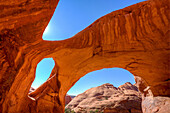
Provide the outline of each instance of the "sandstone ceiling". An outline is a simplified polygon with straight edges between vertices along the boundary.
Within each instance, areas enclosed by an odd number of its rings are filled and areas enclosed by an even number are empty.
[[[150,0],[113,12],[97,20],[85,29],[69,39],[61,41],[46,41],[42,40],[42,34],[51,18],[57,5],[59,0],[1,0],[0,3],[0,78],[0,110],[4,113],[9,112],[33,112],[55,112],[59,113],[64,111],[64,99],[65,95],[71,86],[84,75],[92,71],[104,68],[120,67],[130,71],[135,77],[140,90],[146,96],[149,90],[149,94],[155,96],[162,96],[166,97],[170,95],[169,86],[170,72],[169,65],[170,67],[169,36],[169,0]],[[43,59],[43,58],[52,57],[55,62],[55,66],[48,80],[34,92],[28,95],[30,87],[35,77],[36,64]]]

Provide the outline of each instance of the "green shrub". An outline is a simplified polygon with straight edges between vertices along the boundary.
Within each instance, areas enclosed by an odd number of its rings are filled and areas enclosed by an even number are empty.
[[[66,108],[65,111],[65,113],[71,113],[71,109]]]
[[[75,113],[73,109],[71,112],[71,113]]]
[[[100,101],[104,101],[101,99],[97,100]]]
[[[97,108],[95,112],[96,113],[98,113],[99,112]]]
[[[108,100],[108,97],[105,97],[106,100]]]
[[[97,108],[96,111],[90,111],[90,113],[99,113],[99,110]]]
[[[94,113],[94,111],[90,111],[90,113]]]

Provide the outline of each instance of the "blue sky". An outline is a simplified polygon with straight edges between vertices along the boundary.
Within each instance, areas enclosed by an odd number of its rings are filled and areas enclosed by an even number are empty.
[[[45,40],[52,40],[50,41],[59,40],[63,40],[71,37],[85,28],[99,18],[111,12],[131,5],[146,0],[60,0],[60,1],[55,11],[53,16],[45,30],[42,38]],[[72,95],[76,95],[92,87],[95,87],[101,85],[105,83],[110,83],[117,87],[120,85],[124,84],[126,82],[130,82],[133,84],[135,83],[133,75],[129,72],[123,69],[119,68],[111,68],[109,69],[105,69],[92,72],[88,74],[83,77],[72,87],[68,93],[68,94]],[[40,85],[47,80],[54,65],[54,62],[51,57],[47,59],[43,59],[37,66],[36,74],[36,78],[31,86],[36,88]]]
[[[50,22],[48,25],[47,29],[43,36],[43,39],[46,40],[63,40],[73,36],[88,26],[96,20],[101,17],[111,12],[131,5],[145,0],[60,0],[58,5]]]
[[[36,72],[36,76],[34,82],[32,84],[33,89],[34,88],[38,88],[38,86],[39,86],[45,82],[49,77],[52,70],[55,64],[54,60],[51,58],[46,58],[42,60],[37,64]]]
[[[108,68],[106,69],[107,68],[100,70],[91,72],[87,74],[78,81],[76,83],[68,92],[69,95],[76,95],[82,93],[88,89],[92,88],[93,87],[99,86],[106,83],[110,83],[114,85],[116,87],[120,86],[121,85],[122,85],[127,82],[131,82],[133,84],[135,83],[134,76],[128,71],[124,69],[120,68]]]

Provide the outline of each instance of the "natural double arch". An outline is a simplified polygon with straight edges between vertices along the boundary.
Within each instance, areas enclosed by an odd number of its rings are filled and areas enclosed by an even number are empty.
[[[69,89],[76,81],[86,74],[92,71],[104,68],[120,67],[130,71],[135,77],[140,91],[146,96],[161,96],[166,97],[170,95],[169,89],[169,76],[170,72],[169,67],[169,33],[168,0],[152,0],[140,3],[111,13],[97,20],[91,25],[71,38],[63,41],[45,41],[41,38],[44,30],[48,23],[53,13],[58,2],[58,0],[50,0],[44,1],[40,0],[30,1],[32,0],[23,1],[18,0],[14,1],[1,1],[3,11],[0,14],[1,19],[0,22],[0,27],[1,47],[2,49],[0,58],[2,62],[0,68],[1,95],[2,94],[0,103],[1,105],[0,109],[3,113],[10,112],[15,112],[19,113],[28,112],[34,113],[35,112],[55,112],[57,113],[64,112],[64,99],[65,95]],[[55,65],[49,79],[40,87],[28,97],[28,93],[35,76],[36,66],[41,59],[51,57],[55,60]]]

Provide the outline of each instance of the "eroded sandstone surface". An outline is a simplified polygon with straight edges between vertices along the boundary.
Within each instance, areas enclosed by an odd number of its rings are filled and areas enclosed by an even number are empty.
[[[76,96],[66,107],[66,109],[74,110],[77,113],[88,113],[98,111],[99,113],[103,112],[107,113],[107,111],[111,112],[122,113],[142,113],[141,105],[141,101],[142,101],[141,95],[138,91],[137,87],[133,85],[130,83],[126,83],[123,85],[117,88],[112,85],[112,84],[107,83],[100,86],[89,89],[82,93]]]
[[[169,35],[169,0],[150,0],[116,11],[104,16],[96,21],[85,29],[69,39],[61,41],[46,41],[42,40],[42,34],[51,18],[59,0],[1,0],[0,3],[0,112],[7,113],[20,113],[49,112],[60,113],[64,112],[65,103],[64,99],[67,92],[80,78],[89,72],[104,68],[120,67],[129,71],[136,77],[137,85],[142,93],[144,98],[150,96],[154,98],[158,96],[165,97],[169,97],[170,93],[170,86],[169,82],[170,78],[170,68]],[[47,57],[52,57],[55,62],[55,66],[48,80],[41,86],[33,92],[28,95],[32,83],[35,77],[35,72],[38,62]]]
[[[145,97],[142,101],[143,113],[168,113],[170,110],[170,98],[168,97],[164,97],[158,96],[156,97]]]

